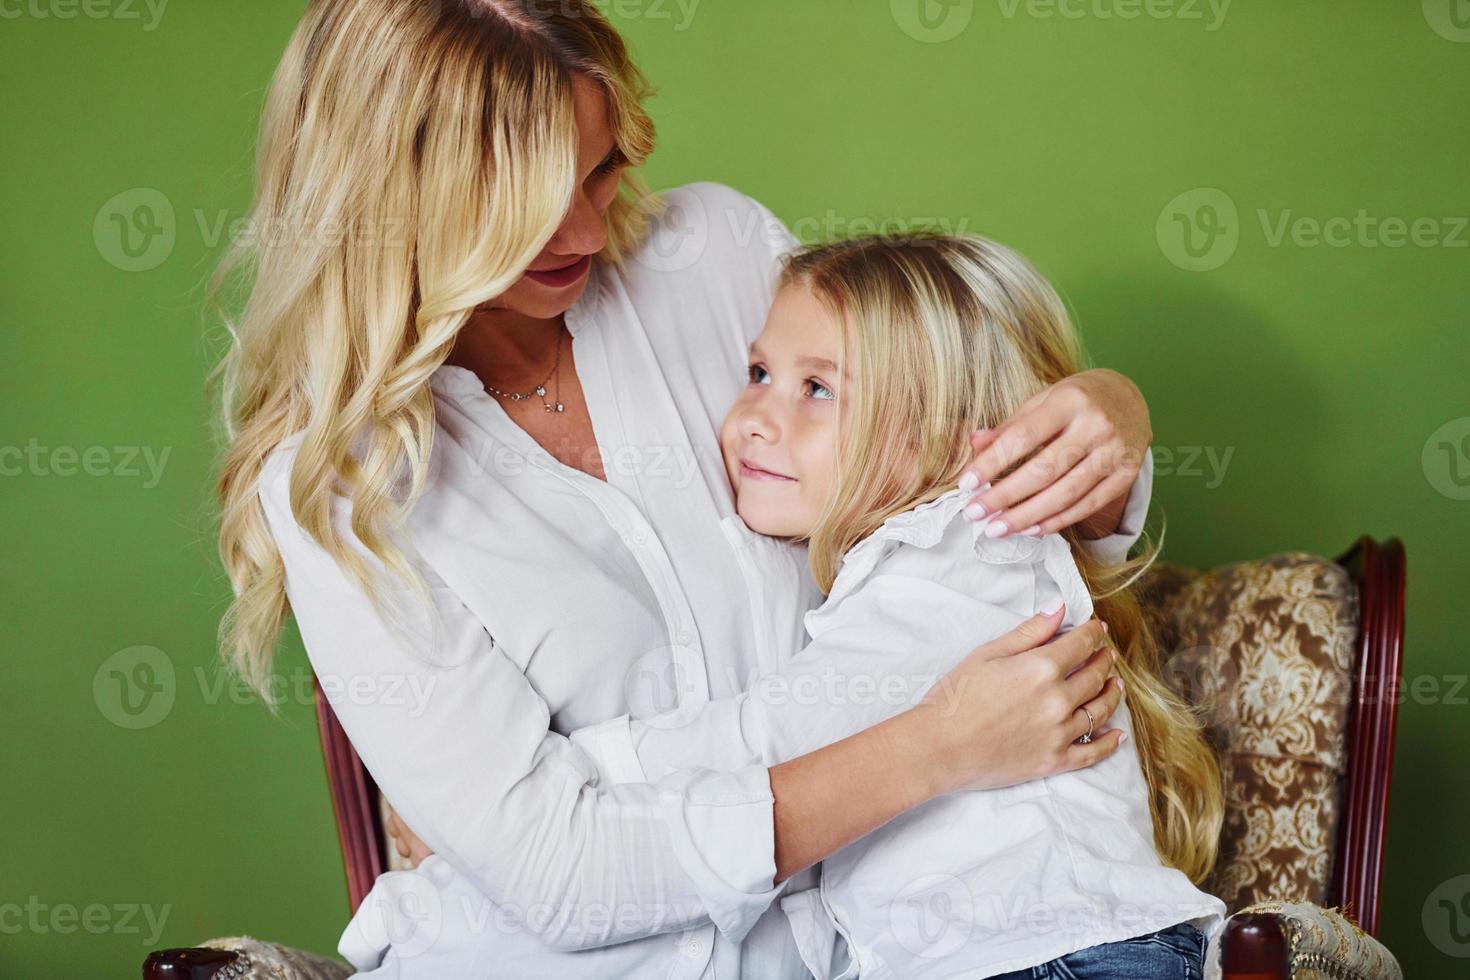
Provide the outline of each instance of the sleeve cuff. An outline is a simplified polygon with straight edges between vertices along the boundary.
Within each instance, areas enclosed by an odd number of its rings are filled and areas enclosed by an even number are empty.
[[[779,905],[785,915],[800,957],[815,980],[833,980],[833,955],[839,936],[833,919],[821,899],[819,886],[783,896]]]
[[[730,773],[706,770],[680,770],[659,783],[660,799],[671,836],[674,853],[703,899],[711,921],[730,942],[739,944],[783,888],[774,883],[774,799],[770,789],[769,773],[765,766],[754,765]]]
[[[680,714],[671,712],[645,719],[632,719],[627,726],[632,749],[647,780],[655,783],[677,770],[701,768],[729,772],[762,762],[761,755],[747,740],[743,726],[743,712],[751,696],[746,693],[734,698],[722,698],[693,707],[689,713]]]
[[[630,729],[630,715],[624,714],[602,723],[576,730],[570,734],[569,741],[587,754],[595,764],[605,783],[634,783],[647,781],[645,773],[633,744]]]
[[[774,801],[765,765],[748,765],[724,773],[702,768],[678,769],[657,782],[660,805],[668,827],[674,855],[702,898],[712,922],[733,943],[740,943],[782,889],[774,883]],[[590,757],[605,781],[611,783],[646,782],[645,771],[634,744],[628,714],[573,732],[568,739]]]
[[[1151,447],[1145,451],[1138,473],[1130,490],[1128,500],[1116,531],[1104,537],[1083,542],[1083,547],[1096,558],[1106,564],[1120,564],[1126,560],[1130,550],[1142,534],[1151,500],[1154,467]]]

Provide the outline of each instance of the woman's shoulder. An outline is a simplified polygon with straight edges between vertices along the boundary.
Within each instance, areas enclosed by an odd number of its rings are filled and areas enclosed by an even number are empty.
[[[696,181],[670,188],[661,194],[666,206],[660,218],[675,212],[671,217],[677,225],[680,218],[690,218],[708,224],[712,239],[737,247],[750,246],[759,243],[768,249],[779,250],[791,247],[795,240],[783,222],[767,207],[754,197],[723,183],[711,181]]]
[[[267,525],[278,548],[284,551],[299,545],[305,545],[311,540],[297,515],[292,499],[292,475],[305,443],[305,432],[299,431],[284,438],[266,455],[256,480],[256,493],[267,520]],[[335,494],[329,506],[331,515],[335,524],[346,527],[347,502]]]
[[[257,477],[256,490],[261,499],[284,507],[290,500],[292,475],[306,441],[307,431],[302,429],[283,437],[265,456]],[[452,395],[458,395],[471,385],[478,391],[483,391],[472,373],[460,368],[445,366],[432,376],[430,382],[437,397],[442,398]],[[424,495],[430,493],[440,472],[440,456],[447,433],[436,414],[433,428],[432,453],[428,464]],[[392,483],[389,492],[400,497],[408,491],[409,478],[406,467]],[[361,461],[368,449],[366,439],[360,436],[353,444],[351,455]],[[332,488],[331,495],[335,502],[345,506],[349,501],[338,485]],[[461,375],[469,378],[468,383],[461,379]]]
[[[298,431],[282,439],[266,455],[257,478],[256,491],[264,503],[279,505],[289,501],[290,475],[305,438],[305,431]]]
[[[292,489],[293,473],[306,441],[306,431],[300,430],[283,438],[266,455],[256,480],[256,492],[274,529],[289,525],[299,529],[299,524],[292,502]],[[352,537],[350,520],[351,502],[338,486],[330,489],[330,508],[333,522]],[[401,482],[394,487],[395,493],[401,489]]]
[[[636,311],[653,344],[664,349],[695,347],[705,354],[715,350],[720,356],[713,368],[721,376],[742,377],[748,344],[757,336],[773,302],[782,260],[797,243],[770,211],[753,198],[721,183],[695,182],[661,192],[661,207],[640,242],[620,263],[599,270]]]
[[[755,198],[719,182],[701,181],[678,186],[659,193],[660,208],[651,221],[647,233],[625,263],[624,273],[635,278],[682,276],[702,277],[706,273],[718,282],[739,283],[741,272],[751,273],[764,283],[770,281],[780,258],[799,244],[776,216]]]
[[[281,440],[266,456],[256,481],[256,492],[272,542],[293,573],[298,587],[350,585],[355,591],[357,584],[349,583],[335,559],[325,551],[317,532],[301,521],[293,504],[292,471],[305,443],[305,432],[298,432]],[[325,515],[342,546],[352,551],[384,584],[382,596],[393,594],[418,594],[388,570],[380,554],[367,546],[359,536],[352,519],[353,501],[338,488],[332,489]],[[385,530],[388,537],[430,589],[445,588],[443,580],[420,552],[417,526],[411,520]],[[432,492],[432,484],[417,501]]]

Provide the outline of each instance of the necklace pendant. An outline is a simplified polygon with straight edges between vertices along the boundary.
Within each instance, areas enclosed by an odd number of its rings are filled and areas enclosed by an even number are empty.
[[[544,397],[546,393],[546,389],[542,386],[537,386],[534,393],[538,396]]]
[[[556,412],[560,413],[564,412],[564,405],[558,402],[555,407]]]

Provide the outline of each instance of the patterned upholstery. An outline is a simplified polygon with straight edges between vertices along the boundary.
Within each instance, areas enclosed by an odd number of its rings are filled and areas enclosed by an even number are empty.
[[[1356,588],[1339,565],[1311,554],[1287,553],[1200,573],[1170,565],[1155,566],[1145,586],[1144,603],[1167,655],[1166,670],[1175,687],[1204,709],[1225,780],[1226,812],[1219,861],[1208,888],[1234,909],[1269,900],[1325,904],[1332,869],[1357,625]]]
[[[214,980],[345,980],[354,973],[351,967],[343,963],[279,945],[260,941],[247,937],[216,938],[203,944],[205,948],[228,950],[240,954],[240,959],[215,975]]]

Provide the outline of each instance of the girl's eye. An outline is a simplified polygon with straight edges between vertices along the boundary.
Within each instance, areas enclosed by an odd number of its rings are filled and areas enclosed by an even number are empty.
[[[835,400],[835,394],[824,384],[814,377],[803,382],[814,400]],[[769,384],[769,374],[763,366],[757,363],[749,365],[747,375],[749,383],[756,384]]]
[[[835,394],[821,382],[815,379],[808,379],[806,382],[811,388],[814,399],[819,400],[831,400],[835,399]]]

